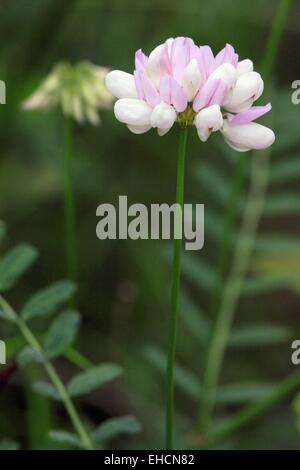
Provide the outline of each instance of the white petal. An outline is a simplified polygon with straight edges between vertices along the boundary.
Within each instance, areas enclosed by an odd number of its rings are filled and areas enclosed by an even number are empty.
[[[108,89],[115,97],[120,98],[137,98],[137,93],[135,85],[134,76],[131,74],[121,71],[116,70],[108,73],[105,78],[105,84]]]
[[[188,101],[192,101],[197,93],[201,84],[202,79],[200,70],[199,69],[198,64],[196,59],[192,59],[188,65],[185,69],[183,73],[182,86],[188,99]]]
[[[129,125],[127,126],[130,131],[135,134],[142,134],[148,132],[152,127],[151,125],[145,126],[133,126]]]
[[[171,127],[166,129],[162,129],[158,128],[157,131],[159,136],[163,136],[169,132],[171,128]]]
[[[147,103],[142,100],[137,99],[123,98],[116,101],[114,107],[114,111],[116,118],[121,122],[133,126],[145,126],[150,125],[150,120],[152,109]]]
[[[264,88],[264,84],[262,79],[260,75],[256,72],[249,72],[242,75],[238,78],[235,86],[231,94],[228,98],[224,103],[224,107],[228,110],[234,112],[240,112],[247,109],[251,106],[254,101],[260,97],[262,93]]]
[[[200,139],[204,142],[209,138],[211,132],[220,130],[223,124],[223,119],[219,104],[210,106],[210,107],[202,109],[196,116],[194,123],[197,129],[198,135]]]
[[[246,151],[252,149],[264,149],[272,145],[275,139],[275,135],[273,131],[267,127],[257,123],[252,122],[248,124],[237,126],[230,126],[225,119],[224,124],[222,131],[225,139],[230,146],[235,149],[239,151]]]
[[[246,59],[237,63],[237,76],[240,76],[246,73],[251,72],[252,72],[254,68],[253,63],[250,59]]]
[[[163,44],[162,44],[158,46],[150,53],[146,69],[146,73],[152,82],[156,87],[157,89],[159,88],[160,80],[160,63],[161,53],[164,46]]]
[[[233,87],[235,85],[236,79],[236,70],[235,68],[232,64],[228,63],[224,63],[215,69],[211,75],[210,75],[209,79],[221,79],[225,82],[229,89]]]
[[[176,112],[172,106],[162,102],[155,107],[151,115],[151,123],[152,127],[156,127],[162,129],[170,129],[173,125],[176,120],[177,114],[176,116]]]

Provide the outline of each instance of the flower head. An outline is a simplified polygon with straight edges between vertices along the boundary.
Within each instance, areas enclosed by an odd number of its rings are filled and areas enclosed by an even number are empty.
[[[132,132],[139,134],[155,128],[161,136],[167,133],[176,122],[195,126],[200,139],[205,142],[213,132],[220,131],[229,145],[239,151],[267,148],[274,142],[275,136],[272,130],[253,121],[269,111],[272,105],[254,107],[253,103],[263,94],[264,84],[259,73],[253,71],[253,62],[248,59],[240,61],[233,47],[228,44],[215,56],[209,46],[196,46],[191,38],[178,37],[169,39],[164,43],[158,46],[147,56],[139,49],[135,55],[135,69],[133,74],[117,70],[107,73],[105,81],[108,89],[117,99],[114,109],[115,115],[120,122],[125,123]]]
[[[55,66],[36,91],[27,99],[23,102],[22,106],[23,110],[28,111],[39,109],[50,109],[56,106],[61,106],[64,114],[68,116],[72,116],[77,122],[81,123],[87,120],[94,125],[99,125],[100,119],[97,109],[107,109],[112,105],[113,97],[105,86],[104,79],[108,71],[105,67],[100,67],[88,62],[81,62],[75,65],[63,62]]]

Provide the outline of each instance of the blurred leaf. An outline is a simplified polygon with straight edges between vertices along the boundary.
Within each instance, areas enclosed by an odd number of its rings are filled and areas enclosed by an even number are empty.
[[[7,359],[10,359],[14,357],[24,348],[27,343],[22,335],[17,335],[9,337],[5,340],[6,346],[6,353]]]
[[[300,160],[298,155],[289,158],[285,157],[285,159],[279,162],[274,163],[271,167],[271,172],[270,177],[271,183],[284,183],[299,179],[300,177]]]
[[[289,151],[299,144],[300,140],[299,125],[298,121],[299,111],[298,106],[296,106],[291,102],[289,89],[285,89],[283,90],[278,90],[276,94],[272,97],[272,101],[273,109],[280,109],[280,112],[274,113],[274,127],[277,137],[272,148],[274,152],[281,152],[281,153]]]
[[[208,239],[212,238],[213,240],[218,242],[222,234],[220,229],[222,226],[222,220],[220,216],[210,208],[205,208],[205,238]]]
[[[11,439],[7,438],[3,438],[0,442],[0,451],[11,450],[19,450],[20,448],[20,444],[15,441]]]
[[[220,168],[212,167],[206,163],[205,165],[198,166],[195,173],[196,179],[200,182],[202,187],[206,189],[209,193],[211,197],[223,206],[226,202],[228,198],[229,194],[229,185],[228,178],[220,172]]]
[[[38,381],[40,382],[36,382],[32,385],[32,389],[36,392],[48,398],[50,398],[54,400],[58,401],[62,400],[58,392],[52,384],[44,381]]]
[[[274,390],[274,385],[269,383],[234,383],[236,384],[231,384],[220,386],[218,391],[217,398],[217,403],[224,405],[241,405],[255,400],[264,398],[270,394]]]
[[[175,367],[175,372],[174,377],[176,386],[182,391],[189,397],[196,400],[199,398],[200,390],[200,384],[197,376],[186,368],[181,366],[177,363]],[[148,346],[145,350],[145,356],[154,367],[158,371],[164,376],[166,371],[167,360],[167,356],[160,349],[153,346]]]
[[[16,247],[3,256],[0,260],[0,291],[3,292],[11,288],[15,285],[19,278],[30,267],[37,257],[38,253],[36,249],[29,245],[25,244],[21,244]]]
[[[244,283],[243,289],[243,293],[248,295],[252,295],[252,296],[260,294],[272,292],[279,289],[285,289],[289,284],[287,277],[281,276],[269,276],[267,277],[258,277],[254,279],[246,279]]]
[[[295,423],[298,430],[300,433],[300,393],[298,393],[294,399],[293,402],[293,410],[295,418]]]
[[[53,358],[58,356],[66,351],[69,346],[73,343],[77,334],[80,323],[80,316],[79,312],[70,310],[62,313],[54,320],[49,329],[46,336],[44,348],[45,352],[48,357]]]
[[[236,348],[246,347],[255,348],[259,346],[263,346],[276,344],[281,343],[290,339],[293,332],[288,328],[280,325],[270,324],[266,324],[262,323],[260,324],[249,324],[244,326],[236,327],[232,332],[229,341],[229,346]]]
[[[8,314],[5,310],[0,310],[0,318],[6,321],[12,322],[14,323],[15,321],[13,317]]]
[[[299,239],[295,238],[285,235],[281,235],[275,236],[271,234],[263,234],[258,236],[255,243],[255,247],[256,251],[263,252],[264,255],[267,252],[273,252],[277,255],[282,252],[289,253],[287,252],[297,253],[297,251],[300,256],[300,243]]]
[[[209,323],[203,312],[192,301],[187,294],[181,291],[180,295],[180,299],[179,308],[181,315],[180,317],[182,322],[184,323],[190,334],[194,336],[200,343],[200,344],[204,344],[207,339],[209,333],[210,327]]]
[[[215,274],[213,268],[207,264],[207,260],[202,257],[198,257],[190,254],[184,253],[182,260],[182,271],[186,278],[196,284],[194,285],[200,286],[204,289],[209,291],[214,285]]]
[[[64,353],[64,357],[69,360],[69,361],[80,369],[85,370],[87,370],[93,367],[93,363],[87,358],[77,350],[71,347],[69,347]]]
[[[60,443],[65,444],[69,446],[73,446],[75,447],[82,448],[83,447],[81,442],[79,438],[78,438],[76,434],[71,433],[61,430],[51,430],[49,433],[49,437],[54,440]]]
[[[109,440],[114,439],[122,435],[135,434],[140,432],[141,428],[140,424],[134,416],[127,416],[117,417],[109,419],[105,421],[96,428],[92,433],[92,437],[93,441],[97,444],[101,444]]]
[[[284,193],[280,195],[270,195],[267,200],[265,206],[264,213],[269,216],[280,215],[285,215],[297,213],[300,211],[300,195],[291,193],[290,194]]]
[[[25,347],[19,354],[17,360],[18,363],[21,368],[26,366],[31,363],[41,363],[45,360],[44,359],[43,355],[37,351],[29,347]]]
[[[83,372],[75,376],[69,383],[67,388],[71,396],[77,396],[84,395],[93,391],[111,381],[117,378],[122,374],[122,370],[119,365],[107,363],[99,366],[94,367],[86,372]]]
[[[42,317],[54,312],[59,306],[71,298],[74,292],[76,287],[74,283],[68,280],[64,280],[53,284],[41,291],[32,296],[22,309],[21,314],[22,318],[26,321],[31,319],[35,317]]]
[[[6,235],[6,224],[2,221],[0,219],[0,244],[1,244]]]
[[[277,282],[280,287],[292,289],[298,293],[300,290],[300,254],[298,246],[295,251],[291,250],[284,253],[284,256],[279,252],[262,255],[256,257],[253,263],[253,269],[258,277],[258,279],[270,279],[270,282]]]

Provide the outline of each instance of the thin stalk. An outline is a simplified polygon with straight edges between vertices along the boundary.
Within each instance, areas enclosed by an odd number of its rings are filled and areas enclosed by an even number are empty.
[[[64,230],[65,246],[66,270],[68,278],[75,281],[77,276],[76,238],[75,233],[76,228],[75,219],[75,204],[74,199],[73,176],[73,123],[71,117],[65,117],[65,142],[64,165]]]
[[[173,450],[173,431],[174,409],[174,374],[176,350],[177,315],[180,284],[181,264],[182,238],[174,238],[173,255],[173,261],[172,282],[169,327],[168,352],[166,378],[166,450]],[[185,162],[187,135],[187,126],[182,125],[180,132],[177,169],[177,178],[176,203],[180,205],[182,214],[184,201],[184,184]],[[182,229],[182,218],[177,216],[175,220],[175,233],[180,222]]]
[[[233,261],[228,280],[224,290],[219,310],[208,348],[207,360],[204,375],[202,394],[198,416],[198,425],[199,431],[205,434],[209,431],[216,396],[216,392],[221,368],[237,304],[242,291],[244,280],[248,269],[259,221],[262,215],[268,181],[270,150],[253,156],[251,181],[240,233],[233,257]],[[285,22],[293,0],[280,0],[275,17],[267,46],[262,68],[265,74],[266,81],[269,77],[275,60],[276,54],[284,28]]]
[[[200,431],[204,432],[209,431],[211,417],[214,406],[219,376],[228,339],[235,311],[242,289],[244,280],[248,267],[257,228],[259,220],[263,210],[264,200],[268,177],[268,164],[270,151],[266,151],[264,154],[260,154],[258,159],[254,157],[253,162],[251,184],[250,191],[246,205],[243,218],[241,231],[238,239],[231,269],[229,274],[229,278],[224,290],[221,302],[213,332],[209,346],[202,391],[202,400],[199,418],[199,425]]]
[[[49,360],[45,359],[42,364],[49,378],[52,382],[59,394],[63,402],[72,423],[81,440],[83,447],[88,450],[93,450],[93,445],[89,436],[78,414],[66,388],[60,379],[55,369]],[[0,294],[0,304],[3,309],[17,326],[29,345],[33,349],[44,357],[43,349],[27,325]]]

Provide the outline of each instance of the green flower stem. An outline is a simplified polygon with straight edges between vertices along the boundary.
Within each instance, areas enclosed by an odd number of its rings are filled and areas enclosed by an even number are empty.
[[[64,166],[64,221],[65,225],[64,227],[65,245],[66,269],[68,278],[75,281],[77,277],[77,262],[75,229],[76,231],[75,216],[74,189],[73,188],[73,123],[71,117],[65,116],[65,143]]]
[[[223,295],[208,349],[207,359],[202,390],[202,397],[198,417],[198,423],[199,431],[205,434],[209,431],[216,396],[216,392],[221,368],[237,304],[242,291],[244,281],[251,257],[257,229],[263,210],[268,182],[270,150],[261,153],[253,156],[251,181],[240,233],[235,249],[232,266],[229,275],[228,281],[224,289]],[[268,80],[273,64],[292,0],[280,0],[267,47],[265,56],[263,69]]]
[[[78,414],[66,388],[60,379],[55,369],[49,360],[44,360],[42,364],[49,378],[52,382],[61,397],[67,412],[74,427],[81,441],[84,448],[88,450],[93,450],[93,445],[89,436]],[[0,304],[5,312],[17,326],[31,348],[40,354],[44,356],[43,350],[40,344],[27,325],[0,294]]]
[[[166,450],[173,450],[173,428],[174,406],[174,374],[176,350],[177,313],[178,309],[178,302],[180,285],[181,263],[182,239],[174,239],[173,264],[172,282],[170,311],[169,330],[168,351],[166,385]],[[186,125],[181,125],[180,132],[177,171],[177,179],[176,202],[178,204],[183,208],[184,200],[184,184],[185,162],[187,135],[188,129]],[[177,217],[175,221],[176,226],[178,226],[179,221]]]

